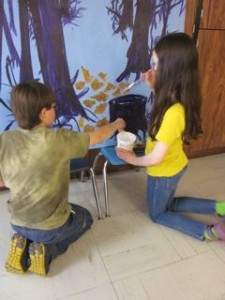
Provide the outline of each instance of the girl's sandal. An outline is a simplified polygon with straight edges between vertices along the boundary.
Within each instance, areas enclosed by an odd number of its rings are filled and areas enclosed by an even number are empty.
[[[223,221],[211,226],[211,228],[213,228],[218,237],[218,241],[219,240],[225,241],[225,222]],[[207,232],[208,234],[208,231]]]
[[[208,227],[207,225],[206,232],[207,234],[210,239],[211,240],[216,241],[220,240],[220,239],[216,237],[212,234],[212,230],[211,230],[213,227],[213,225],[209,225]]]

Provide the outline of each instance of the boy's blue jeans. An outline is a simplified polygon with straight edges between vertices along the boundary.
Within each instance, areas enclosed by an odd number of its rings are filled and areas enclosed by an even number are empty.
[[[183,212],[188,212],[204,214],[209,214],[211,215],[216,213],[215,207],[216,201],[214,200],[196,198],[188,197],[174,197],[176,190],[178,184],[182,176],[186,169],[186,166],[182,171],[174,176],[170,177],[156,177],[148,176],[147,183],[147,200],[150,218],[155,222],[180,231],[201,240],[205,239],[204,238],[204,232],[208,226],[198,221],[193,220],[186,217],[181,214]]]
[[[48,254],[50,261],[54,260],[58,256],[65,252],[69,245],[75,241],[89,229],[93,223],[93,218],[88,210],[80,206],[74,204],[70,204],[72,205],[72,210],[70,215],[66,223],[62,226],[56,229],[50,230],[41,230],[22,227],[11,224],[13,229],[19,234],[24,236],[28,239],[35,242],[41,242],[45,244]]]

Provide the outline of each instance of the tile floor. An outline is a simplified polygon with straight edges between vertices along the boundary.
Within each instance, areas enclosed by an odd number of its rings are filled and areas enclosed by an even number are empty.
[[[94,227],[71,246],[65,254],[52,262],[48,278],[39,277],[29,273],[21,276],[8,273],[4,270],[4,262],[7,254],[10,237],[10,229],[6,206],[6,201],[9,196],[8,191],[0,192],[0,299],[7,300],[59,300],[63,299],[90,300],[195,300],[225,300],[225,242],[202,242],[170,229],[155,224],[150,221],[146,212],[145,193],[146,177],[144,171],[129,170],[109,175],[109,192],[111,208],[111,217],[100,221],[96,217],[96,212],[90,180],[82,183],[77,180],[72,180],[70,190],[70,201],[83,205],[91,211],[95,219]],[[189,168],[181,182],[177,191],[178,195],[192,195],[215,198],[219,200],[225,200],[225,154],[223,154],[190,160]],[[101,199],[103,204],[103,189],[100,175],[98,183]],[[218,221],[213,217],[200,216],[202,221],[209,222]]]

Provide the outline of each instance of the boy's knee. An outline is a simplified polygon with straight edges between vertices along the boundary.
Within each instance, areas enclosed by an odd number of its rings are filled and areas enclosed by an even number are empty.
[[[85,219],[87,227],[91,227],[91,226],[93,223],[93,218],[91,214],[87,209],[86,211],[86,218]]]
[[[79,216],[79,218],[81,218],[83,223],[83,227],[86,228],[90,228],[93,223],[93,218],[90,212],[85,208],[81,206],[74,204],[72,204],[72,208],[76,216],[77,213]]]
[[[151,214],[150,212],[149,216],[151,220],[155,223],[158,223],[158,220],[157,222],[159,215],[160,214],[154,215],[156,214]]]
[[[90,228],[93,223],[93,218],[90,212],[90,211],[83,207],[79,207],[79,209],[83,211],[83,215],[84,223],[86,228]]]

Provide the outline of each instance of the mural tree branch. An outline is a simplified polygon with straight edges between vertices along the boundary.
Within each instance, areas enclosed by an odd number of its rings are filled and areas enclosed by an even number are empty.
[[[119,76],[116,80],[119,82],[125,78],[129,77],[130,73],[136,73],[136,79],[139,78],[141,72],[145,72],[150,66],[150,60],[148,43],[149,25],[154,14],[155,6],[155,1],[147,0],[136,0],[136,11],[134,23],[133,28],[133,33],[131,43],[129,48],[127,52],[127,57],[128,61],[125,69]],[[124,12],[124,17],[126,14]]]
[[[133,1],[123,0],[113,0],[111,3],[111,8],[107,8],[109,13],[112,14],[112,26],[114,34],[121,33],[122,39],[126,37],[125,31],[128,27],[133,29],[133,31],[130,45],[127,52],[127,64],[123,72],[115,79],[119,82],[129,77],[131,73],[136,73],[136,79],[140,78],[140,73],[147,71],[150,67],[150,58],[152,54],[153,42],[153,31],[157,26],[157,20],[163,23],[161,34],[161,36],[167,34],[167,28],[169,16],[172,10],[176,6],[181,6],[180,15],[184,7],[185,0],[137,0],[135,5],[136,7],[136,11],[133,26],[128,26],[128,20],[130,20],[131,5],[133,8]],[[150,37],[150,47],[149,44],[149,35]]]
[[[132,29],[133,27],[133,0],[125,0],[120,3],[120,0],[112,0],[111,2],[112,8],[108,7],[107,6],[108,14],[112,13],[112,24],[113,30],[115,34],[120,33],[122,38],[127,40],[126,30],[127,28]]]
[[[161,36],[168,34],[168,29],[167,31],[169,17],[171,12],[176,6],[180,6],[180,15],[183,11],[185,6],[185,0],[171,0],[163,1],[161,0],[159,6],[158,4],[158,9],[156,12],[156,14],[158,14],[160,20],[162,20],[163,28],[162,26]]]
[[[1,48],[2,46],[2,37],[3,30],[5,35],[7,45],[9,50],[10,56],[8,55],[6,58],[6,68],[5,66],[6,71],[6,75],[8,79],[10,85],[13,86],[15,83],[15,79],[13,74],[12,69],[14,65],[20,65],[20,58],[18,54],[17,50],[13,42],[12,36],[10,30],[10,29],[4,9],[4,1],[0,0],[0,14],[1,18],[0,25],[0,29],[1,35],[0,33],[1,38],[0,43],[1,41]],[[10,25],[14,23],[10,21]],[[9,16],[12,16],[11,12]],[[12,25],[12,29],[14,30],[14,28]]]
[[[3,1],[1,0],[0,3],[0,58],[2,58],[2,46],[3,30]],[[1,89],[2,75],[0,71],[0,91]],[[0,59],[0,70],[2,70],[2,59]]]

